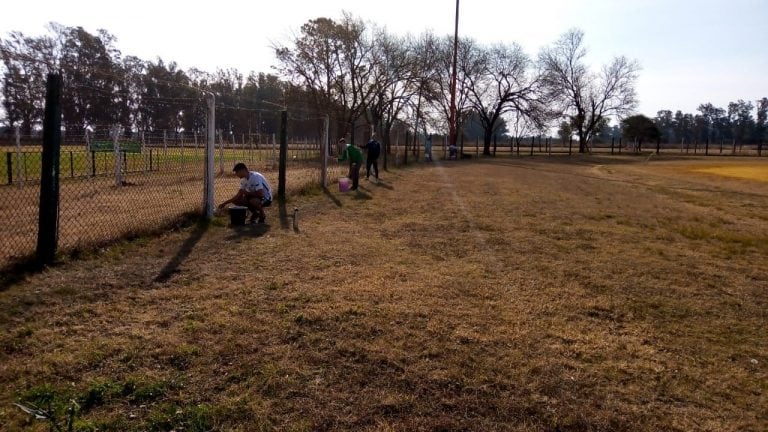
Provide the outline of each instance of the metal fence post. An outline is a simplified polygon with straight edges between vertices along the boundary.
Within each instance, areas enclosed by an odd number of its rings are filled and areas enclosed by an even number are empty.
[[[287,111],[284,109],[281,113],[280,138],[279,164],[278,183],[278,197],[280,200],[284,200],[286,196],[286,175],[287,153],[288,149],[287,146]]]
[[[205,149],[205,157],[204,206],[205,217],[212,220],[214,212],[214,170],[215,128],[215,95],[212,93],[208,93],[207,97],[208,113],[206,134],[207,132],[207,139]]]
[[[61,130],[61,99],[62,77],[58,74],[48,74],[47,80],[43,132],[43,143],[38,230],[37,246],[36,251],[37,262],[40,267],[54,263],[57,246],[59,215],[59,181]]]
[[[224,174],[224,147],[223,134],[221,130],[218,130],[219,142],[219,144],[220,174]]]
[[[323,188],[328,188],[328,174],[327,176],[328,158],[329,136],[329,132],[330,122],[329,115],[326,115],[324,121],[324,134],[321,145],[321,184]]]

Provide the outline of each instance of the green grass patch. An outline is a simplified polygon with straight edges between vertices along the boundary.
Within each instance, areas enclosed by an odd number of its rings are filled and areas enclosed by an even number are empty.
[[[688,239],[698,241],[715,241],[721,243],[724,250],[730,254],[735,254],[744,253],[751,251],[763,254],[768,254],[768,236],[762,236],[725,230],[706,225],[697,224],[693,225],[688,225],[676,226],[675,231],[679,234]]]

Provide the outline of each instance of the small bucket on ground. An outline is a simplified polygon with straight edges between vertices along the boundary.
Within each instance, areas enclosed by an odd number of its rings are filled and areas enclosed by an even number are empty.
[[[342,192],[348,192],[350,189],[351,183],[351,179],[350,179],[346,177],[343,177],[339,178],[339,191]]]
[[[240,226],[245,225],[247,211],[247,207],[239,206],[233,206],[229,208],[230,221],[232,226]]]

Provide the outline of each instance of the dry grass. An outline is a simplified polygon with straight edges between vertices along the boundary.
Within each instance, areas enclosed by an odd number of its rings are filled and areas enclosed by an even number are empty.
[[[692,171],[731,177],[768,182],[768,170],[764,164],[742,164],[721,166],[705,167],[698,168]]]
[[[324,194],[309,190],[289,203],[300,207],[300,233],[270,210],[270,227],[235,230],[216,224],[104,251],[97,259],[72,262],[28,279],[0,293],[0,430],[46,430],[10,404],[15,401],[52,399],[55,408],[73,397],[82,403],[80,430],[477,430],[619,430],[765,430],[768,423],[767,256],[768,194],[764,184],[686,174],[681,161],[636,163],[629,158],[532,159],[438,166],[385,173],[386,184],[365,184],[362,194]]]
[[[76,179],[63,179],[61,184],[60,225],[59,244],[61,252],[88,251],[93,248],[122,238],[155,231],[160,227],[165,228],[181,220],[187,214],[201,211],[203,198],[203,183],[199,166],[187,166],[181,165],[168,172],[132,173],[126,177],[127,186],[116,187],[114,178],[100,177]],[[6,264],[25,257],[34,252],[38,227],[39,184],[28,184],[21,186],[0,186],[0,238],[4,239],[0,247],[0,269]],[[317,167],[308,167],[302,164],[292,164],[288,174],[288,192],[297,192],[311,184],[319,181],[320,171]],[[237,191],[238,181],[229,171],[215,179],[216,202],[222,202]],[[277,186],[277,173],[268,168],[265,173],[272,185]]]

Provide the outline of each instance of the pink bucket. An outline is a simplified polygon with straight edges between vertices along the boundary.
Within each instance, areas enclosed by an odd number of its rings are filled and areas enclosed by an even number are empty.
[[[345,177],[341,177],[340,179],[339,177],[339,191],[342,192],[348,192],[350,189],[351,185],[351,181],[349,178]]]

